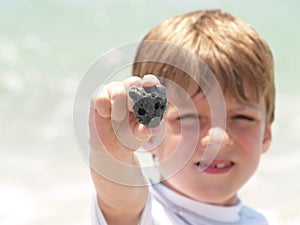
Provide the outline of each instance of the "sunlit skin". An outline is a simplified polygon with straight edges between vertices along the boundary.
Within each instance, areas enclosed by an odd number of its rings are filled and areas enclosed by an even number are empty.
[[[144,184],[144,179],[140,170],[134,170],[130,168],[139,168],[140,164],[138,163],[133,150],[146,144],[156,156],[160,165],[162,173],[165,177],[164,184],[175,191],[191,199],[202,202],[218,205],[231,205],[236,204],[237,192],[254,173],[258,165],[261,154],[267,151],[271,140],[271,122],[267,122],[264,101],[257,103],[251,89],[246,87],[246,94],[250,100],[241,102],[229,95],[225,95],[224,99],[226,106],[226,129],[224,129],[224,140],[220,139],[221,128],[211,127],[212,121],[221,121],[220,118],[211,118],[219,113],[211,113],[211,108],[206,97],[220,103],[216,98],[211,98],[214,89],[210,89],[207,97],[201,92],[192,97],[182,98],[171,98],[162,123],[157,129],[150,129],[136,121],[131,110],[131,104],[128,100],[127,92],[133,85],[153,86],[158,84],[159,80],[155,76],[147,75],[143,79],[135,77],[128,78],[123,82],[112,83],[97,91],[91,100],[90,124],[91,164],[92,177],[96,188],[98,202],[108,224],[137,224],[148,198],[148,186],[133,187],[129,185],[120,184],[102,176],[103,168],[97,167],[107,161],[107,157],[103,157],[103,152],[108,151],[116,160],[135,167],[122,167],[122,173],[134,179],[140,184]],[[208,163],[202,157],[208,143],[212,146],[216,143],[221,145],[218,154],[212,164],[203,170],[203,165]],[[111,126],[115,123],[121,124],[115,129]],[[112,168],[105,167],[105,171],[112,171]],[[187,102],[191,103],[192,107],[186,107]],[[173,88],[167,87],[167,91],[171,89]],[[213,131],[217,130],[217,136]],[[117,199],[115,193],[119,193]],[[127,201],[129,195],[131,200]],[[114,176],[118,180],[119,177]]]
[[[187,110],[179,115],[177,110],[170,104],[165,115],[164,123],[166,132],[165,137],[161,144],[154,151],[160,162],[164,161],[173,154],[176,149],[180,153],[174,163],[185,165],[176,174],[164,181],[165,185],[179,193],[192,199],[199,201],[217,205],[233,205],[236,203],[238,190],[244,185],[253,174],[258,166],[261,154],[266,152],[269,146],[272,137],[271,132],[271,122],[266,121],[265,103],[262,101],[257,103],[251,90],[247,86],[246,93],[250,100],[240,102],[232,96],[226,95],[224,98],[226,106],[226,126],[223,141],[220,145],[218,154],[213,162],[213,169],[207,171],[199,171],[199,164],[204,151],[208,143],[211,139],[211,113],[208,101],[204,94],[200,92],[192,98],[194,104],[196,108],[196,112]],[[180,160],[180,157],[186,159],[185,153],[189,154],[188,148],[193,148],[193,139],[199,128],[196,124],[198,119],[200,126],[200,131],[195,150],[189,160]],[[216,169],[214,165],[221,167],[220,169]],[[160,168],[163,170],[168,170],[168,168]]]

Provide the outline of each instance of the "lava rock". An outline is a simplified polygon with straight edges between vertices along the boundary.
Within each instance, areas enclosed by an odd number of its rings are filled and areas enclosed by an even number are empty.
[[[163,117],[163,113],[165,112],[167,103],[166,90],[164,86],[159,84],[155,86],[149,87],[140,86],[136,87],[136,86],[132,87],[129,91],[129,95],[134,102],[133,108],[135,116],[137,121],[149,127],[154,127],[158,126]]]

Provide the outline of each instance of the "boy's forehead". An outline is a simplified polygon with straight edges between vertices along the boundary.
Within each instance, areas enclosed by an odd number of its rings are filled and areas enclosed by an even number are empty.
[[[191,95],[187,95],[179,97],[171,98],[171,108],[175,108],[186,111],[187,110],[191,110],[196,109],[200,107],[210,107],[214,105],[221,105],[225,106],[226,111],[237,110],[243,110],[260,111],[265,104],[262,102],[257,102],[256,99],[251,98],[248,100],[243,100],[229,94],[225,94],[221,96],[212,91],[207,93],[202,92],[204,91],[200,91],[195,94]],[[219,107],[219,110],[225,110],[221,107]],[[218,109],[218,107],[214,107],[214,109]]]
[[[201,107],[204,108],[204,106],[206,107],[210,107],[209,101],[206,96],[203,92],[199,92],[191,96],[189,95],[187,95],[168,99],[168,110],[182,112],[190,112],[190,113],[199,111],[200,106]]]
[[[224,105],[226,105],[225,111],[227,111],[230,104],[230,108],[244,108],[255,109],[259,108],[260,103],[256,95],[255,89],[245,80],[243,80],[243,89],[246,99],[243,98],[239,93],[227,88],[232,88],[235,90],[236,87],[232,87],[232,86],[225,88],[223,82],[215,77],[206,77],[205,82],[197,81],[192,77],[187,75],[183,78],[187,81],[188,85],[184,87],[180,86],[180,83],[175,85],[172,81],[170,82],[166,82],[167,92],[168,97],[172,102],[174,106],[179,107],[187,107],[189,108],[198,107],[198,105],[207,104],[215,110],[224,110]],[[226,97],[227,101],[224,101]]]

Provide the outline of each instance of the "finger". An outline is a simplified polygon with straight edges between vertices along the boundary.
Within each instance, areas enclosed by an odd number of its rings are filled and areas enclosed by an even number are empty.
[[[142,85],[146,87],[149,87],[154,86],[159,84],[160,82],[156,76],[149,74],[147,75],[145,75],[142,80]]]
[[[142,83],[142,78],[141,78],[137,76],[132,76],[128,78],[123,81],[124,85],[124,87],[128,90],[133,86],[140,86]]]
[[[137,140],[143,142],[145,142],[149,140],[151,136],[151,130],[146,126],[142,124],[138,123],[137,122],[133,129],[133,134],[136,139]]]
[[[160,125],[156,127],[148,127],[142,124],[138,123],[137,122],[133,129],[133,134],[137,140],[144,142],[149,140],[152,136],[154,136],[158,135],[161,131],[161,125]]]
[[[125,89],[124,85],[122,82],[118,82],[110,87],[108,90],[109,96],[110,96],[111,108],[111,118],[116,121],[121,121],[125,119],[128,115],[129,112],[127,108],[127,93]]]
[[[96,89],[96,90],[93,94],[91,100],[91,108],[95,109],[100,116],[105,118],[109,118],[111,114],[111,106],[110,99],[107,86],[106,86],[103,85]]]

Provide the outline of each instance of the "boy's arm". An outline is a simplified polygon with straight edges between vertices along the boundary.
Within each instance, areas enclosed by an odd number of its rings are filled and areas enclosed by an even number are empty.
[[[92,178],[97,192],[97,202],[100,209],[108,225],[137,225],[140,221],[141,215],[146,204],[147,199],[148,195],[148,191],[146,186],[142,187],[132,187],[119,184],[113,182],[109,180],[98,174],[95,170],[91,169]]]
[[[131,225],[138,224],[140,219],[141,214],[146,204],[148,193],[148,189],[140,168],[139,163],[135,156],[134,151],[145,143],[155,133],[155,129],[151,129],[137,122],[133,114],[130,110],[130,101],[128,97],[128,89],[134,85],[154,86],[160,82],[153,76],[148,76],[145,80],[135,77],[127,78],[124,82],[111,83],[103,87],[92,100],[90,112],[90,120],[89,124],[90,130],[90,143],[91,147],[90,156],[90,161],[91,173],[97,194],[97,202],[108,224],[109,225]]]

